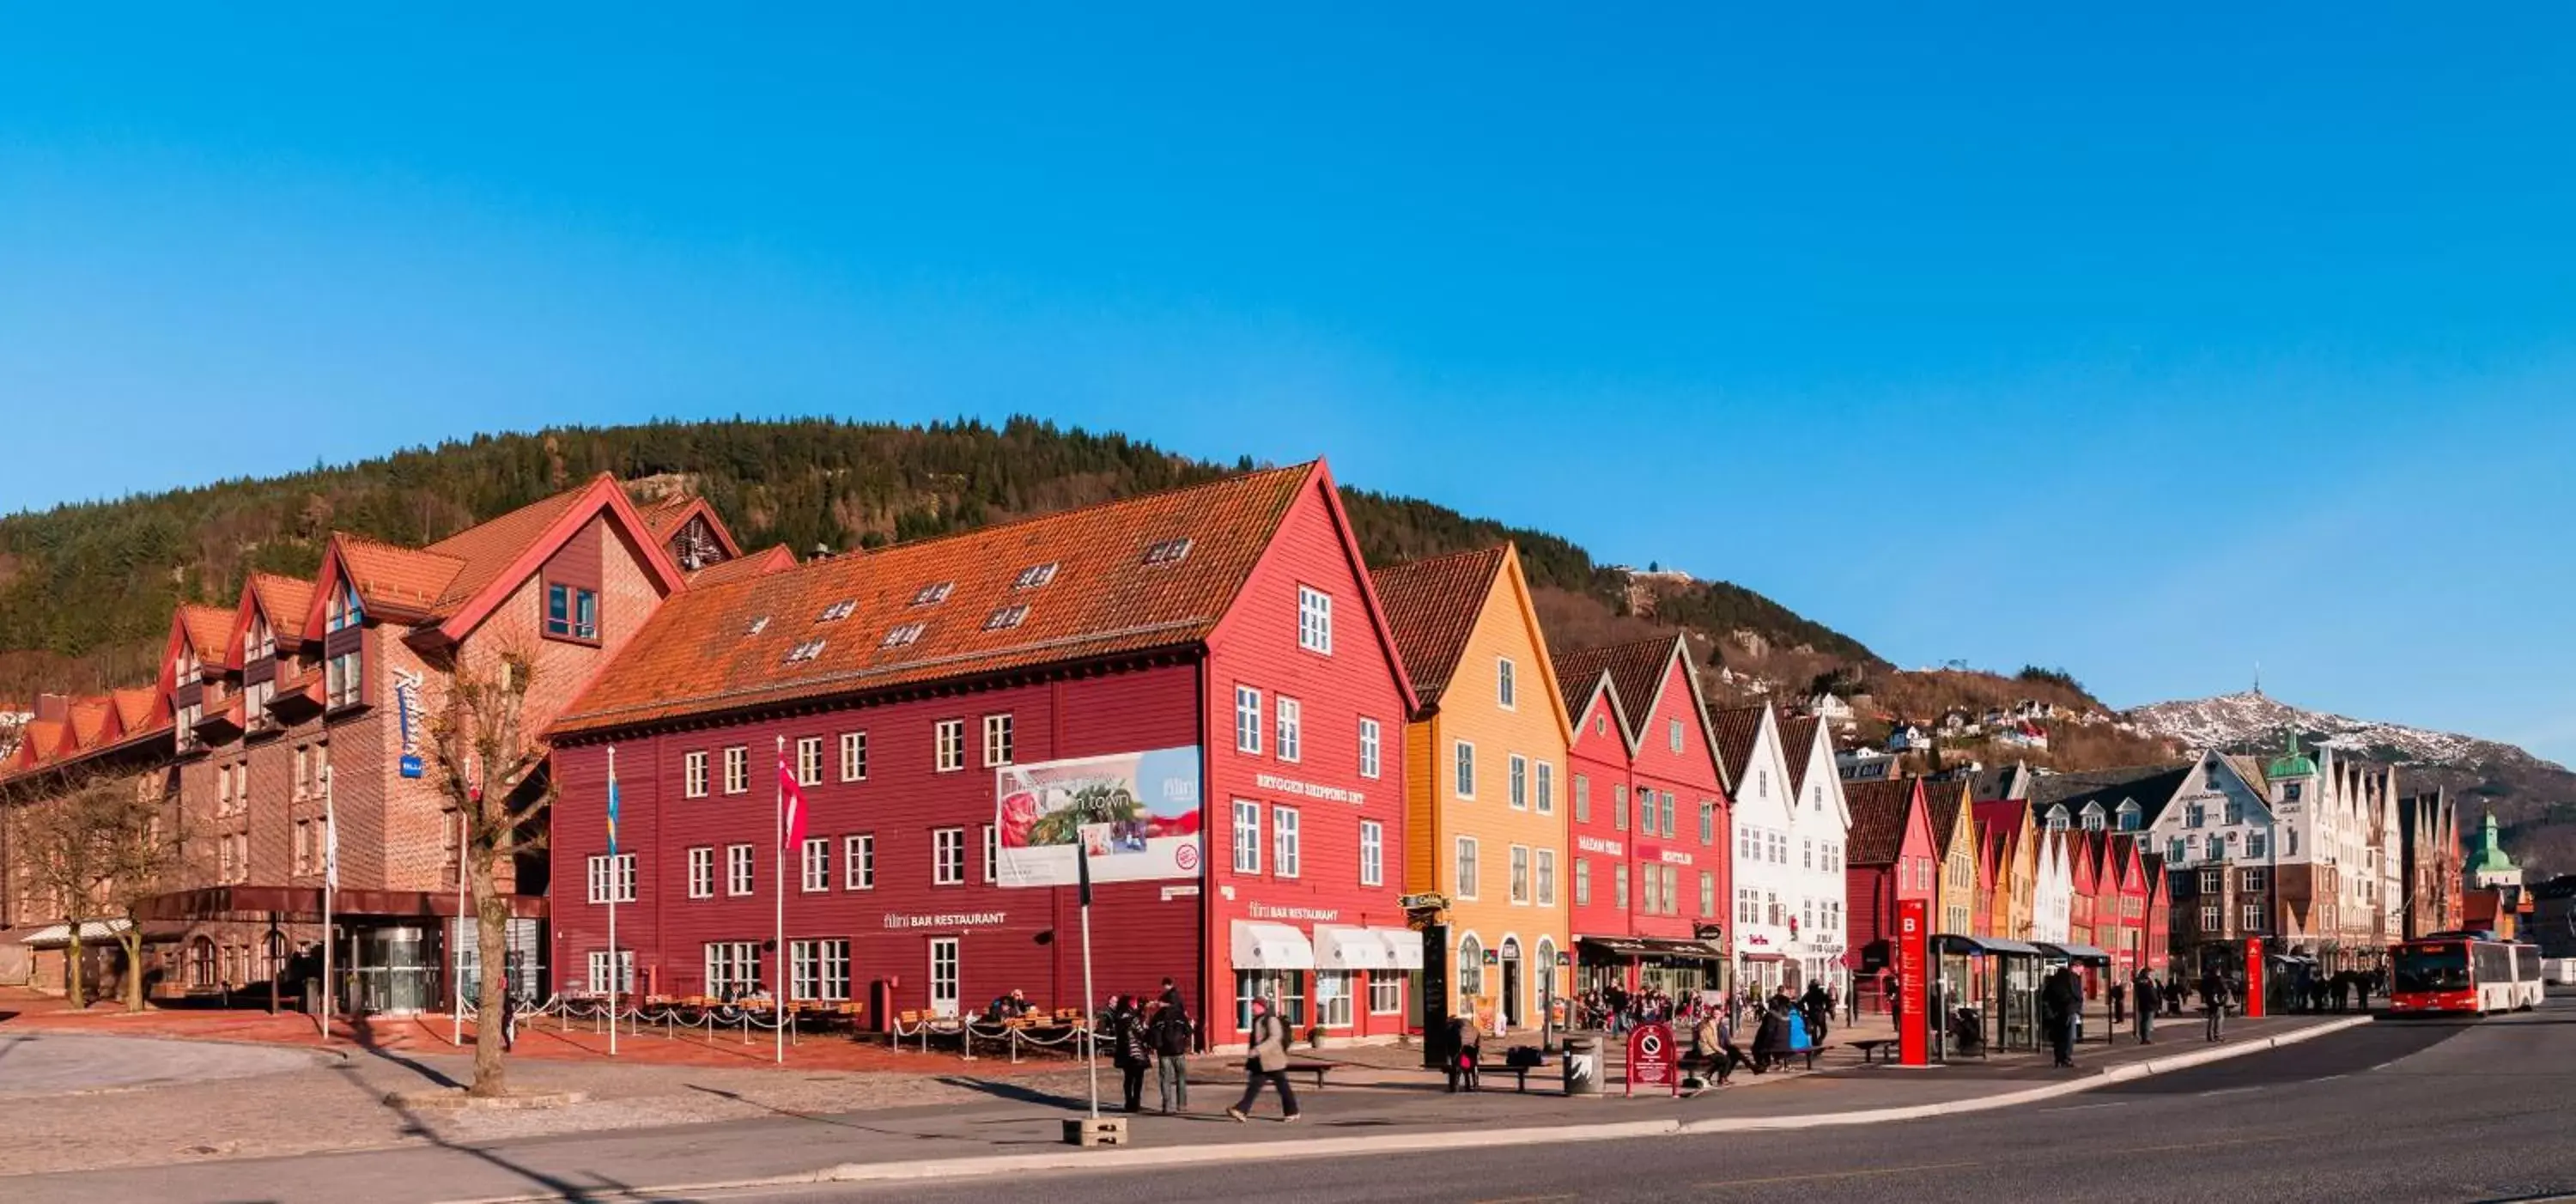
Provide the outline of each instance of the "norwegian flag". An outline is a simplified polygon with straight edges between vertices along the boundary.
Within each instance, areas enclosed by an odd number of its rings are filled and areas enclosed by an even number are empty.
[[[796,778],[782,757],[778,765],[779,796],[782,813],[782,851],[793,851],[799,848],[805,839],[807,805]]]

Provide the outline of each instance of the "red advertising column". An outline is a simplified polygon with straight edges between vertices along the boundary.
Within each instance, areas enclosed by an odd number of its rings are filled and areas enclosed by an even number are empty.
[[[1900,1064],[1915,1066],[1929,1065],[1928,977],[1929,973],[1929,900],[1905,899],[1898,902],[1899,927],[1896,954],[1899,988],[1898,1043]]]
[[[2242,1014],[2249,1019],[2265,1017],[2265,960],[2262,939],[2249,937],[2245,943],[2245,998],[2242,1002]]]

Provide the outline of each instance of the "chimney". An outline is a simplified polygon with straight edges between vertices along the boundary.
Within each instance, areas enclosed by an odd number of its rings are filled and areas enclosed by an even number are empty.
[[[37,722],[66,722],[71,701],[69,695],[55,693],[40,693],[36,699],[34,713]]]

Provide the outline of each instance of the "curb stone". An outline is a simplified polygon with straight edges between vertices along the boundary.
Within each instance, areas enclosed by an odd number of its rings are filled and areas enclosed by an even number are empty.
[[[2280,1048],[2369,1023],[2374,1019],[2366,1014],[2272,1037],[2227,1044],[2215,1049],[2120,1065],[2080,1079],[1974,1099],[1938,1104],[1792,1116],[1663,1120],[1328,1138],[1234,1144],[1217,1143],[1156,1148],[1128,1148],[877,1163],[848,1163],[796,1174],[719,1182],[631,1188],[622,1194],[636,1198],[774,1186],[962,1179],[1058,1170],[1095,1171],[1292,1160],[1346,1154],[1442,1151],[1512,1145],[1563,1144],[1627,1139],[1876,1124],[2011,1107]],[[562,1199],[560,1195],[540,1194],[487,1198],[458,1204],[535,1204]]]

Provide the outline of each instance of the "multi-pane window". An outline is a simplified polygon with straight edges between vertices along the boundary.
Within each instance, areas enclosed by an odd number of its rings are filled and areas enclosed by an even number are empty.
[[[1453,746],[1454,768],[1454,792],[1457,798],[1473,800],[1475,794],[1475,769],[1474,746],[1467,741],[1456,741]]]
[[[1803,868],[1812,869],[1816,868],[1815,861],[1815,841],[1811,838],[1802,838],[1802,862]]]
[[[793,999],[831,1002],[848,1000],[849,996],[849,941],[845,939],[791,940],[790,959]]]
[[[1591,902],[1589,859],[1577,858],[1573,863],[1573,902],[1578,906],[1588,906]]]
[[[1627,789],[1624,784],[1614,784],[1612,805],[1614,829],[1623,832],[1628,830]]]
[[[749,788],[748,761],[748,747],[737,745],[724,749],[724,794],[731,795],[747,793]]]
[[[1684,746],[1684,730],[1682,721],[1678,719],[1670,719],[1668,723],[1668,744],[1671,752],[1680,753]]]
[[[598,637],[598,599],[596,591],[557,583],[548,587],[546,632],[549,636],[595,641]]]
[[[687,897],[692,898],[711,898],[714,893],[714,850],[712,846],[690,847],[686,852]]]
[[[839,746],[839,762],[840,780],[844,782],[863,781],[867,776],[867,734],[864,730],[840,733]]]
[[[1237,799],[1232,806],[1232,828],[1233,868],[1238,873],[1259,873],[1261,864],[1261,821],[1259,804]]]
[[[1281,877],[1297,877],[1301,867],[1300,844],[1300,813],[1294,808],[1274,806],[1272,812],[1274,851],[1274,873]]]
[[[1300,761],[1302,750],[1302,707],[1298,700],[1283,696],[1276,699],[1276,755],[1283,763]]]
[[[362,619],[359,601],[353,587],[343,584],[333,595],[326,609],[326,631],[336,632],[355,625]]]
[[[1516,668],[1514,662],[1507,658],[1500,658],[1497,663],[1497,703],[1502,709],[1509,710],[1516,709]]]
[[[934,874],[933,881],[935,885],[957,885],[965,882],[965,832],[963,828],[942,828],[933,831],[934,859]]]
[[[2243,930],[2251,932],[2263,930],[2262,904],[2249,902],[2241,906],[2241,921]]]
[[[1304,650],[1329,655],[1333,650],[1332,613],[1332,600],[1330,596],[1309,587],[1299,586],[1299,646]]]
[[[800,845],[800,888],[807,893],[825,892],[829,889],[831,861],[829,839],[821,837],[809,837]]]
[[[1238,686],[1235,691],[1235,727],[1238,751],[1258,755],[1263,748],[1263,722],[1262,699],[1260,691],[1250,687]]]
[[[746,843],[727,845],[727,895],[732,896],[746,896],[753,893],[755,883],[754,872],[754,845]]]
[[[1317,970],[1315,988],[1317,1012],[1317,1023],[1322,1027],[1349,1027],[1353,1024],[1352,1011],[1352,972],[1343,970]]]
[[[823,740],[820,736],[800,737],[796,743],[796,779],[799,784],[805,786],[819,785],[822,780]]]
[[[963,769],[963,719],[939,720],[935,725],[935,769],[941,773]]]
[[[993,825],[983,825],[982,829],[981,856],[982,881],[989,884],[998,879],[999,839],[999,829]]]
[[[356,705],[362,700],[362,660],[360,651],[350,651],[329,658],[326,664],[326,686],[327,706],[334,710]]]
[[[1369,1009],[1372,1014],[1385,1015],[1402,1013],[1405,1009],[1403,989],[1404,979],[1396,972],[1380,971],[1372,974],[1369,986],[1370,998]]]
[[[760,965],[756,943],[749,941],[708,942],[705,947],[705,973],[707,993],[719,999],[733,999],[754,993],[760,989]]]
[[[1535,795],[1537,810],[1540,814],[1554,814],[1554,775],[1552,762],[1540,761],[1535,765]]]
[[[1551,907],[1555,905],[1557,896],[1556,881],[1556,851],[1551,849],[1541,848],[1534,851],[1534,871],[1535,901],[1538,906]]]
[[[1636,790],[1634,795],[1637,807],[1636,831],[1641,835],[1653,834],[1658,828],[1655,793],[1653,789],[1641,788]]]
[[[1527,758],[1519,754],[1511,754],[1508,758],[1508,801],[1513,810],[1526,810],[1528,806],[1529,771]]]
[[[1629,906],[1630,894],[1630,875],[1629,866],[1624,860],[1614,865],[1614,901],[1616,906],[1623,908]]]
[[[1360,848],[1360,884],[1368,888],[1383,885],[1383,830],[1379,822],[1363,820],[1360,824],[1359,836]]]
[[[595,904],[611,902],[633,902],[635,897],[635,854],[628,853],[614,856],[594,855],[587,858],[588,901]]]
[[[593,994],[632,993],[635,986],[634,950],[630,949],[615,950],[613,977],[611,953],[605,949],[589,951],[586,958],[588,991]]]
[[[1475,838],[1462,836],[1455,839],[1455,859],[1456,893],[1459,898],[1472,900],[1478,897],[1478,843]]]
[[[1015,726],[1013,714],[1007,713],[986,715],[983,719],[983,766],[998,767],[1012,764],[1015,756]]]
[[[872,834],[857,834],[844,837],[844,890],[864,890],[873,888],[875,875],[874,838]]]
[[[684,753],[683,761],[684,781],[684,798],[701,798],[708,794],[709,785],[708,754],[702,750]]]
[[[1530,851],[1526,846],[1514,845],[1508,849],[1509,895],[1510,902],[1517,905],[1526,905],[1531,901],[1530,878]]]
[[[1574,817],[1577,822],[1588,823],[1591,819],[1590,781],[1587,775],[1577,773],[1573,778],[1573,787]]]
[[[1377,720],[1364,718],[1359,721],[1359,773],[1362,778],[1377,779],[1381,772],[1381,729]]]
[[[1704,846],[1713,844],[1715,835],[1715,826],[1717,810],[1714,802],[1702,801],[1699,810],[1700,843]]]

